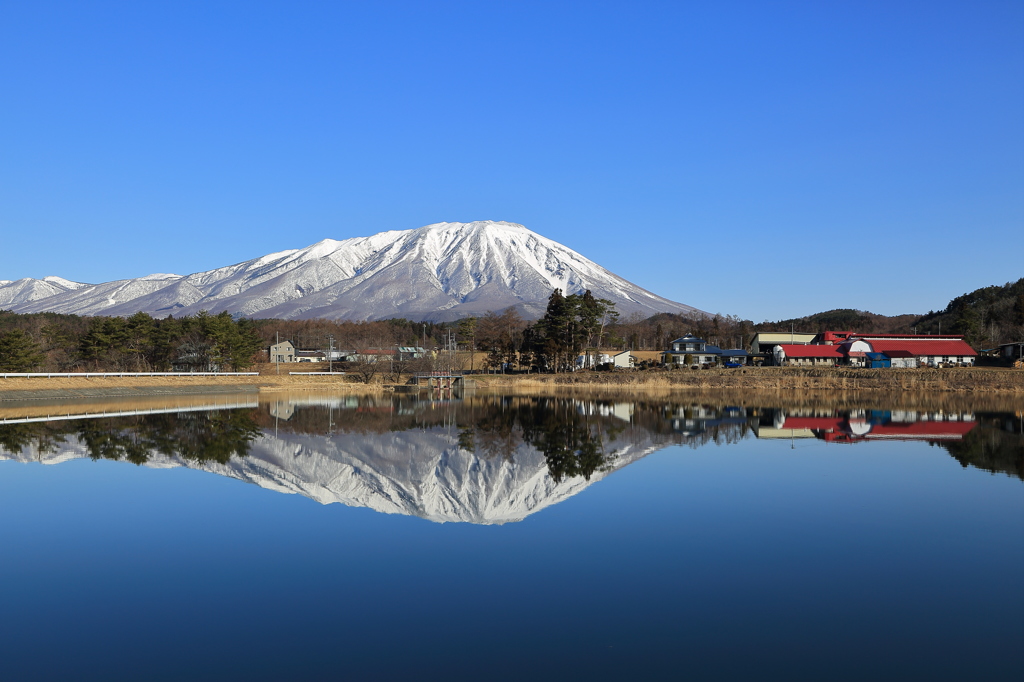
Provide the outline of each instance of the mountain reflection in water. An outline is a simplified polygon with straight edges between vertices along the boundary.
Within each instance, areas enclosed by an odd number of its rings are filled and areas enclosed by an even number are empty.
[[[334,502],[430,519],[488,524],[518,520],[580,492],[590,484],[652,452],[671,445],[731,444],[747,438],[817,439],[830,443],[856,444],[879,440],[918,440],[942,447],[962,464],[1021,478],[1024,474],[1024,441],[1019,414],[862,409],[851,410],[720,405],[667,400],[589,400],[557,397],[478,396],[459,401],[429,401],[410,396],[379,397],[291,396],[241,409],[218,409],[111,417],[64,418],[60,421],[0,420],[0,454],[8,459],[54,463],[82,457],[117,460],[158,467],[186,466],[240,479],[280,492],[299,493],[324,504]]]

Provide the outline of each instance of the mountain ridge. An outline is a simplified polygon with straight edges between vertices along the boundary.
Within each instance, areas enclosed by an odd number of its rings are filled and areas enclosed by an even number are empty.
[[[697,308],[660,297],[620,277],[574,251],[515,223],[496,221],[437,223],[410,230],[392,231],[341,240],[325,239],[304,248],[280,251],[224,267],[188,275],[157,274],[96,284],[84,284],[53,277],[0,284],[0,305],[18,313],[53,312],[86,315],[129,315],[141,311],[157,316],[194,314],[203,309],[215,314],[224,311],[241,316],[289,319],[323,318],[361,320],[403,317],[414,320],[448,321],[514,306],[527,318],[540,317],[553,288],[576,294],[589,288],[596,297],[612,300],[621,314],[666,312],[701,313]]]

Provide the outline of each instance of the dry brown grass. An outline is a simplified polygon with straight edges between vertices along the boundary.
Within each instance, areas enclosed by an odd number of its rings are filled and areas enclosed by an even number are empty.
[[[749,368],[735,369],[610,372],[581,372],[553,375],[477,375],[473,377],[478,388],[485,390],[524,391],[580,390],[655,394],[680,391],[708,391],[810,393],[874,392],[895,395],[906,393],[921,395],[958,394],[977,396],[996,395],[1024,399],[1024,372],[989,368],[929,369],[899,370],[887,369],[799,368]],[[67,392],[69,396],[121,389],[163,389],[169,392],[179,388],[191,392],[207,390],[222,392],[236,386],[243,390],[257,389],[261,392],[296,391],[326,391],[346,393],[378,393],[388,390],[392,380],[379,375],[370,385],[360,383],[354,376],[308,376],[287,374],[288,366],[278,375],[274,364],[260,365],[258,376],[230,377],[123,377],[16,378],[0,379],[0,401],[27,397],[30,391]],[[406,376],[394,383],[405,383]]]
[[[352,377],[342,376],[311,376],[289,375],[285,369],[281,375],[274,373],[274,365],[269,365],[270,372],[261,372],[259,376],[228,376],[222,377],[200,376],[146,377],[64,377],[0,378],[0,399],[9,399],[37,391],[66,391],[70,394],[81,392],[136,388],[141,389],[165,388],[192,391],[209,387],[213,390],[223,391],[235,387],[248,390],[255,388],[261,391],[292,390],[329,390],[343,392],[381,391],[380,382],[373,386],[356,383]]]
[[[518,386],[573,386],[616,389],[727,389],[760,390],[887,391],[993,393],[1024,394],[1024,372],[985,368],[918,369],[913,370],[824,368],[748,368],[734,369],[610,372],[582,372],[554,375],[518,375],[514,376],[486,375],[477,378],[478,387]]]

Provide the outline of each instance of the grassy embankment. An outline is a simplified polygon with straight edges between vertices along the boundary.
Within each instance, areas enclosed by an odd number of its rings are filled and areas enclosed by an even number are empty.
[[[774,390],[853,390],[1006,393],[1024,395],[1024,371],[995,368],[899,369],[808,368],[764,368],[617,372],[581,372],[553,375],[519,375],[513,376],[487,375],[478,377],[478,385],[496,387],[504,385],[594,388],[698,390],[713,389]]]
[[[755,391],[824,392],[873,391],[895,394],[905,392],[934,394],[951,393],[980,395],[999,394],[1007,397],[1024,396],[1024,371],[983,368],[919,369],[914,370],[822,368],[748,368],[739,369],[609,372],[588,371],[553,375],[475,375],[477,389],[520,392],[571,391],[639,392],[718,391],[732,392]],[[52,394],[65,393],[70,397],[106,394],[123,389],[138,389],[142,392],[224,392],[236,388],[242,391],[258,390],[262,392],[324,390],[357,393],[374,393],[388,390],[391,385],[405,383],[408,377],[377,377],[369,384],[360,383],[355,376],[312,376],[277,374],[275,365],[259,365],[259,376],[225,377],[145,377],[19,378],[0,379],[0,398],[31,397],[27,392]]]
[[[342,376],[313,376],[289,375],[285,369],[279,375],[274,364],[259,365],[253,370],[261,373],[257,376],[237,376],[97,377],[62,377],[0,378],[0,400],[48,398],[63,394],[70,398],[125,394],[223,393],[235,391],[326,390],[357,393],[383,391],[381,384],[370,386],[354,382],[354,377]]]

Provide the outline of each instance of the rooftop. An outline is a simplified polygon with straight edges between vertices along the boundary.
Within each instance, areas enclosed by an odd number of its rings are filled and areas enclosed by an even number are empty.
[[[806,357],[835,358],[837,359],[845,357],[838,346],[830,345],[779,344],[787,357]]]

